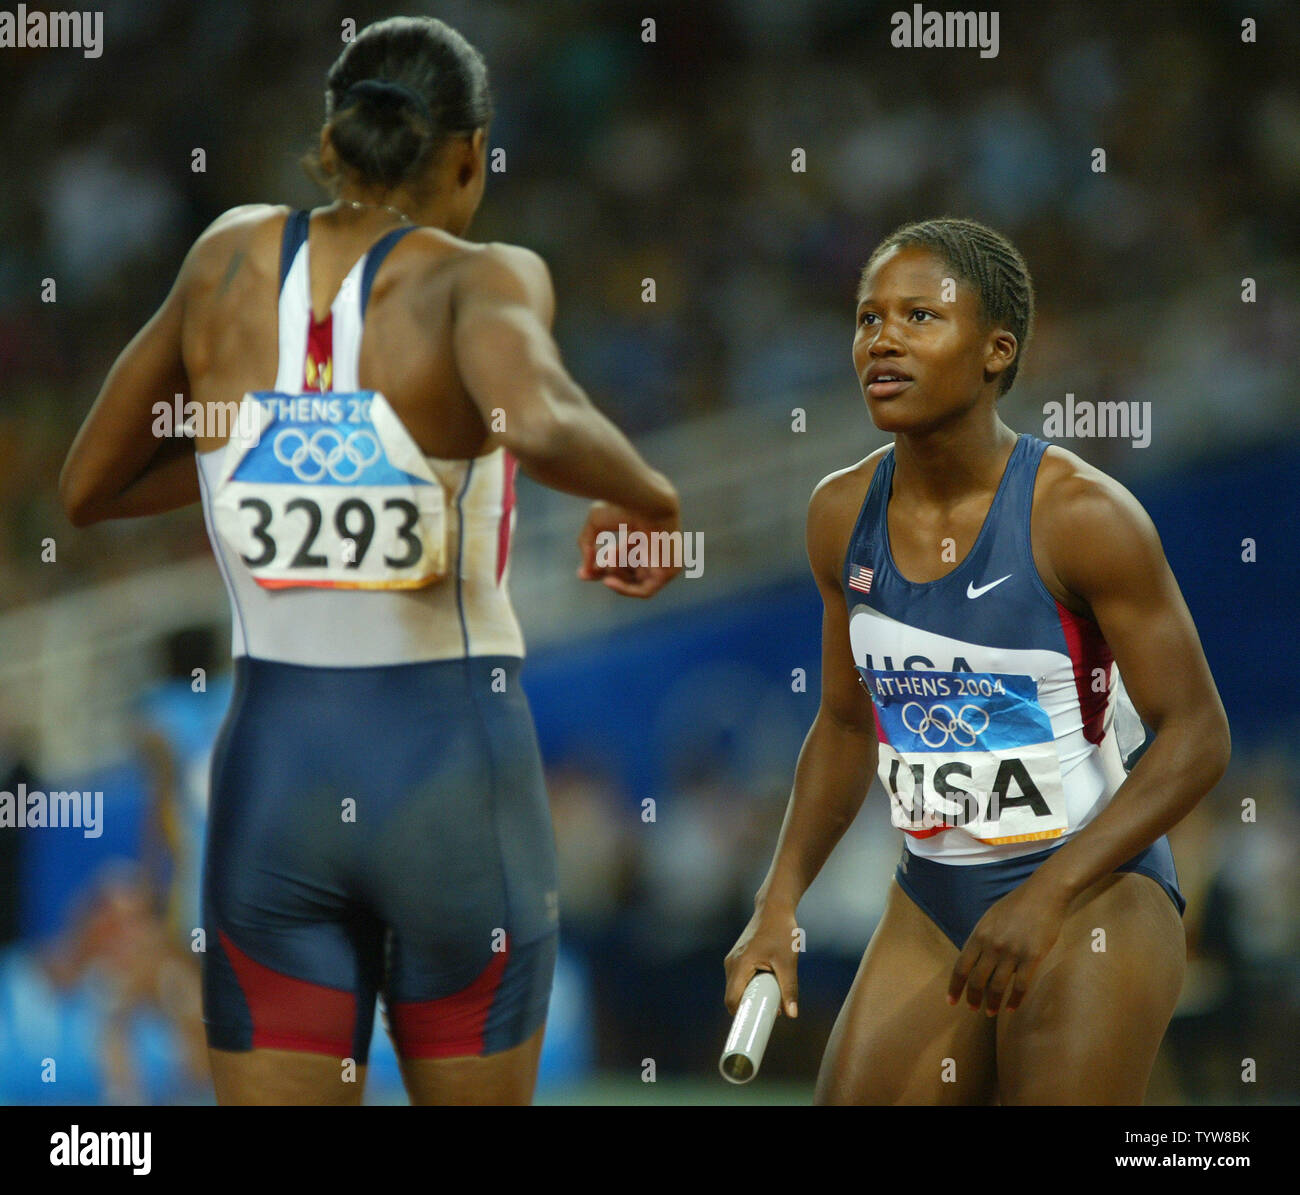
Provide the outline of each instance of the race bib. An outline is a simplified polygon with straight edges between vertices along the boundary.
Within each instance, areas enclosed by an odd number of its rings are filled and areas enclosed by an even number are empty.
[[[230,438],[212,503],[216,531],[238,554],[259,585],[273,589],[299,587],[367,589],[417,588],[437,582],[447,571],[447,520],[444,490],[419,448],[381,393],[364,391],[307,395],[261,392],[247,394]]]
[[[879,735],[879,774],[891,802],[891,823],[916,837],[928,837],[947,828],[960,827],[987,844],[1007,844],[1059,837],[1067,828],[1066,807],[1057,751],[1049,718],[1038,702],[1036,682],[1027,675],[924,671],[877,671],[858,667],[874,703]]]

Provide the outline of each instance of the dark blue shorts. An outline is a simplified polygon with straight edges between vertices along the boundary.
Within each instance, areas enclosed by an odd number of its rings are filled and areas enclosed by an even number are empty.
[[[231,705],[214,751],[203,885],[203,1005],[209,1045],[220,1050],[293,1049],[366,1061],[379,993],[397,1052],[406,1059],[495,1053],[526,1041],[545,1019],[557,951],[555,844],[536,737],[515,657],[487,657],[373,668],[302,667],[238,657]]]
[[[898,884],[960,950],[983,915],[991,906],[1026,879],[1057,847],[1007,860],[983,864],[961,865],[942,863],[913,854],[905,847],[895,874]],[[1167,838],[1163,836],[1132,859],[1116,868],[1116,872],[1136,872],[1149,876],[1165,890],[1181,916],[1185,909],[1185,901],[1180,891],[1171,850]]]

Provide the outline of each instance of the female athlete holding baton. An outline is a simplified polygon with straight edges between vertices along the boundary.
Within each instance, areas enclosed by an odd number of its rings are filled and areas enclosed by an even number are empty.
[[[532,1096],[555,959],[557,914],[554,842],[533,724],[518,678],[524,646],[506,588],[516,464],[537,481],[597,501],[581,537],[581,575],[629,596],[651,596],[679,570],[598,568],[594,537],[619,526],[677,531],[677,496],[568,377],[549,332],[555,302],[544,263],[522,248],[462,240],[483,194],[490,99],[482,57],[439,20],[398,17],[363,29],[330,69],[319,164],[338,198],[312,213],[259,204],[230,210],[197,240],[166,303],[119,357],[71,450],[61,482],[64,505],[76,524],[166,511],[200,499],[234,613],[235,694],[215,750],[204,878],[204,1010],[218,1098],[223,1103],[354,1103],[360,1101],[377,991],[381,995],[413,1103],[527,1102]],[[154,405],[184,391],[206,415],[195,440],[153,438]],[[236,418],[216,420],[224,404],[237,405]]]
[[[902,227],[879,245],[863,273],[852,356],[873,422],[895,442],[821,482],[809,503],[808,553],[824,604],[821,704],[799,758],[788,813],[752,918],[726,961],[729,1009],[756,970],[775,972],[788,1015],[796,1015],[796,906],[857,811],[877,770],[906,844],[885,908],[832,1033],[817,1084],[818,1103],[1139,1103],[1181,987],[1185,958],[1181,897],[1165,835],[1220,778],[1229,757],[1229,728],[1192,621],[1147,514],[1124,488],[1073,454],[1006,427],[996,408],[1015,376],[1032,324],[1034,292],[1022,258],[1000,235],[973,221],[947,218]],[[1155,737],[1130,773],[1116,741],[1116,717],[1125,689]]]

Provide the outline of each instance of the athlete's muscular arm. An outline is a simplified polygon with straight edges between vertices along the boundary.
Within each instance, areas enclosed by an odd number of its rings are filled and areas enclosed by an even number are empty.
[[[1005,992],[1009,1009],[1018,1006],[1036,964],[1052,945],[1069,901],[1152,843],[1184,817],[1224,774],[1231,746],[1226,716],[1189,612],[1165,558],[1155,527],[1138,502],[1117,482],[1081,463],[1053,468],[1054,480],[1035,504],[1051,575],[1043,579],[1064,591],[1080,611],[1094,618],[1108,643],[1139,715],[1154,731],[1154,740],[1103,811],[1063,846],[1021,886],[991,908],[973,932],[954,970],[949,996],[955,1003],[965,983],[968,1002],[975,1008],[987,989],[989,1011],[997,1011]]]
[[[179,437],[166,439],[153,435],[154,407],[157,402],[173,403],[175,394],[188,394],[189,386],[181,356],[182,284],[179,278],[161,307],[117,358],[71,447],[60,476],[60,498],[71,523],[81,527],[105,519],[147,515],[178,508],[198,500],[199,490],[191,440]]]
[[[598,531],[615,529],[620,522],[647,531],[678,531],[679,508],[676,490],[663,475],[649,467],[615,425],[597,410],[566,370],[551,334],[555,303],[550,274],[540,256],[522,247],[492,243],[474,254],[453,286],[453,345],[460,376],[496,442],[506,445],[526,474],[544,485],[578,496],[599,499],[578,542],[584,557],[579,577],[602,580],[616,591],[632,596],[650,596],[681,570],[670,568],[627,570],[600,569],[595,566],[595,539]]]
[[[840,579],[846,547],[864,492],[860,467],[827,477],[817,488],[810,502],[807,529],[808,556],[823,602],[821,704],[798,758],[792,792],[770,870],[755,898],[755,913],[726,959],[726,1006],[734,1014],[746,985],[756,971],[772,970],[780,986],[787,1015],[796,1016],[797,980],[793,935],[798,903],[861,807],[877,765],[878,745],[871,703],[853,663],[846,606]]]
[[[107,519],[162,513],[200,500],[197,470],[193,458],[193,440],[179,435],[161,438],[154,434],[154,406],[161,401],[171,407],[177,394],[189,397],[190,387],[182,356],[182,326],[186,296],[193,279],[212,264],[208,248],[225,227],[246,216],[253,204],[228,210],[215,220],[193,244],[163,305],[118,356],[72,445],[60,476],[60,497],[68,517],[77,527]]]

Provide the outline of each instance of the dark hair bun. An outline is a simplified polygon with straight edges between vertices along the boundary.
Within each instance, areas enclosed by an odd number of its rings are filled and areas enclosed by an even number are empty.
[[[478,51],[453,29],[435,18],[397,17],[368,25],[346,46],[328,74],[326,113],[330,138],[341,162],[361,175],[364,181],[393,187],[418,175],[438,148],[451,136],[466,135],[487,125],[493,113],[485,63]]]
[[[357,103],[369,101],[377,113],[381,113],[386,109],[396,112],[409,106],[427,122],[432,123],[427,103],[412,89],[395,81],[380,79],[363,79],[351,85],[345,92],[335,111],[341,111]]]

